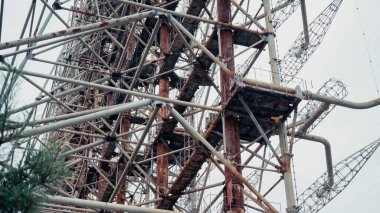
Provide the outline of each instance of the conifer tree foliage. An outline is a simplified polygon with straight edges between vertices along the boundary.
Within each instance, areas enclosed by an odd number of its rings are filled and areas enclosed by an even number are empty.
[[[22,159],[16,166],[12,166],[9,159],[7,162],[1,162],[0,177],[0,212],[36,212],[40,203],[44,201],[44,195],[51,193],[47,186],[60,186],[63,182],[64,178],[69,175],[69,171],[64,166],[64,157],[61,156],[62,148],[58,145],[54,143],[47,143],[46,147],[44,147],[38,150],[30,148],[26,148],[22,155]]]
[[[9,71],[0,73],[0,85],[2,85],[0,92],[0,145],[8,141],[8,138],[19,133],[25,129],[28,122],[33,114],[34,108],[28,112],[24,112],[23,120],[19,122],[11,120],[12,113],[10,113],[14,106],[14,98],[16,95],[16,91],[18,80],[20,76],[21,72],[14,68],[12,66],[5,62],[4,58],[0,57],[0,61],[5,67]]]
[[[66,178],[70,176],[69,170],[64,165],[65,157],[61,154],[65,151],[60,145],[52,141],[44,141],[33,138],[24,139],[19,141],[12,140],[12,137],[31,127],[26,127],[33,114],[33,109],[28,112],[22,114],[23,116],[15,117],[11,112],[14,107],[14,98],[16,94],[17,81],[21,73],[7,63],[0,57],[0,62],[7,68],[8,72],[0,72],[0,83],[1,87],[0,94],[0,213],[5,212],[38,212],[38,208],[45,199],[45,195],[55,193],[49,190],[53,186],[60,186]]]

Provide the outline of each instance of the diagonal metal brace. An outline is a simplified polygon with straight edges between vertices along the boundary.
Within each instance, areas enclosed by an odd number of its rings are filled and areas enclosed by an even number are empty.
[[[254,124],[259,131],[266,143],[269,147],[280,164],[282,164],[281,158],[280,158],[275,149],[272,145],[264,131],[260,125],[250,109],[245,101],[242,96],[238,94],[238,97],[244,108],[246,110]]]

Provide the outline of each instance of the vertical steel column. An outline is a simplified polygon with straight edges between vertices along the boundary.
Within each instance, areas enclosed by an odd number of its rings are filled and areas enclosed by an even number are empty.
[[[156,183],[157,191],[160,193],[164,193],[164,189],[168,187],[168,157],[167,155],[157,159],[157,167],[156,174],[157,172]],[[164,22],[160,28],[160,49],[161,47],[160,57],[165,57],[165,55],[169,53],[170,49],[170,27],[166,24]],[[159,96],[169,98],[169,78],[166,76],[161,76],[159,80]],[[168,153],[168,149],[166,145],[164,140],[159,140],[157,143],[157,156]],[[159,115],[160,122],[167,118],[169,113],[167,108],[168,107],[164,106],[160,108]]]
[[[295,196],[292,176],[290,162],[291,164],[291,156],[288,152],[288,148],[286,132],[286,127],[282,119],[278,125],[280,145],[281,150],[282,166],[282,172],[284,176],[284,181],[286,194],[287,204],[287,212],[298,212],[295,201]],[[275,44],[274,35],[274,31],[272,23],[271,10],[270,0],[263,0],[265,19],[267,31],[267,38],[270,61],[272,76],[272,83],[276,85],[281,85],[280,78],[280,73],[279,65],[277,62],[277,52]]]
[[[243,187],[241,181],[227,168],[225,168],[225,181],[226,185],[224,189],[224,212],[244,212],[244,206]],[[224,128],[226,157],[237,164],[241,164],[241,157],[239,152],[240,148],[240,141],[238,123],[237,119],[232,116],[226,116]],[[234,59],[228,60],[234,56],[233,45],[233,35],[231,29],[221,28],[219,37],[220,39],[220,49],[219,51],[221,59],[226,64],[227,68],[233,72],[235,71],[234,63]],[[224,23],[231,24],[231,4],[229,0],[217,0],[217,5],[218,21]],[[231,94],[230,90],[230,86],[233,80],[233,76],[226,75],[226,72],[220,71],[221,102],[224,107]],[[236,167],[237,171],[241,174],[241,167]]]
[[[116,200],[117,204],[125,204],[126,199],[125,194],[126,196],[126,190],[127,184],[125,179],[124,178],[121,184],[121,187],[118,193],[117,192],[117,196]],[[121,130],[120,134],[125,133],[130,131],[131,123],[131,117],[129,113],[124,113],[123,116],[121,126]],[[129,149],[129,144],[128,146],[127,142],[121,142],[121,145],[124,151]],[[123,162],[123,164],[119,166],[119,171],[123,171],[125,169],[125,165]],[[122,136],[122,139],[128,140],[128,136]],[[119,172],[119,179],[121,179],[120,174]]]

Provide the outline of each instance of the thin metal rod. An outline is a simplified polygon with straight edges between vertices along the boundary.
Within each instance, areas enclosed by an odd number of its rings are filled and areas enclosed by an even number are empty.
[[[0,42],[1,44],[2,30],[3,22],[4,18],[3,20],[4,4],[4,0],[1,0],[0,11]]]
[[[247,207],[252,209],[256,211],[265,213],[265,211],[263,211],[263,210],[247,204],[244,205],[247,206]]]
[[[206,169],[206,175],[205,173],[204,181],[202,187],[205,187],[207,183],[208,179],[211,169],[211,162],[208,162],[208,165]],[[194,212],[199,212],[203,198],[204,192],[206,191],[202,190],[204,191],[201,191],[199,196],[198,198],[198,202],[196,207],[196,211]]]
[[[43,88],[33,81],[27,77],[23,74],[21,74],[22,79],[23,78],[38,89],[42,92],[46,94],[47,96],[51,98],[66,109],[67,110],[72,113],[76,112],[75,111],[60,100],[52,95]],[[108,135],[106,133],[90,122],[88,120],[86,123],[100,133],[104,135]]]
[[[70,28],[63,30],[55,32],[34,36],[29,38],[21,39],[13,41],[10,41],[0,44],[0,50],[10,48],[17,46],[36,42],[60,37],[69,35],[85,33],[87,31],[96,29],[101,30],[106,29],[111,27],[128,23],[132,21],[139,20],[156,15],[156,11],[148,11],[150,12],[145,12],[138,14],[127,16],[120,18],[116,18],[105,21],[95,23],[86,25],[79,27]]]
[[[29,11],[23,26],[19,39],[22,39],[24,36],[26,29],[27,26],[29,21],[30,16],[32,12],[33,5],[37,2],[33,1],[32,0],[31,5]],[[15,55],[12,59],[11,64],[13,66],[16,59],[16,57]],[[49,14],[47,18],[46,17],[46,21],[45,23],[49,20],[50,20],[52,14]],[[20,46],[17,46],[15,50],[15,51],[19,50]],[[44,10],[46,8],[43,8],[43,12]],[[44,26],[42,30],[43,30],[45,26]],[[42,14],[41,15],[42,17]]]
[[[123,48],[124,48],[120,58],[119,62],[115,71],[117,73],[119,73],[121,69],[123,64],[124,64],[128,51],[128,46],[129,46],[133,36],[137,23],[137,21],[134,21],[132,26],[130,30],[130,34],[128,35],[127,39]]]
[[[53,44],[62,45],[68,42],[70,42],[76,39],[77,37],[82,36],[84,35],[82,34],[78,35],[74,35],[65,37],[61,39],[53,40],[55,41],[46,42],[42,44],[25,48],[21,50],[15,51],[2,55],[4,58],[15,55],[25,52],[27,52],[36,49],[51,45]],[[86,35],[98,31],[96,30],[92,30],[94,31],[89,31],[83,34],[85,34]],[[58,44],[57,44],[58,42],[63,42]]]
[[[204,190],[220,186],[226,183],[224,182],[226,181],[223,181],[216,183],[205,186],[204,186],[197,188],[186,191],[182,193],[183,194],[181,195],[194,193],[200,191],[204,191]]]
[[[103,173],[103,171],[102,171],[91,161],[86,161],[88,162],[92,165],[95,170],[100,174],[98,175],[101,175],[106,182],[114,189],[115,189],[115,187],[110,181]]]
[[[190,145],[192,146],[189,146],[179,149],[163,154],[153,157],[137,162],[133,163],[135,164],[139,164],[143,163],[159,158],[169,155],[173,154],[189,149],[194,147],[194,145]]]
[[[246,150],[252,154],[248,157],[244,163],[244,165],[248,165],[248,163],[252,160],[255,155],[253,153],[257,154],[262,147],[264,145],[260,144],[253,152],[250,152],[249,149]],[[242,148],[244,149],[243,146]]]
[[[286,7],[295,0],[285,0],[287,1],[283,1],[285,2],[281,4],[276,7],[271,9],[271,12],[272,14]],[[265,13],[261,14],[256,17],[256,20],[259,20],[265,18]],[[241,25],[242,26],[244,27],[249,25],[252,24],[252,21],[249,21]]]
[[[88,144],[85,145],[69,151],[65,152],[59,155],[61,156],[65,156],[80,152],[94,147],[102,144],[106,142],[108,142],[108,141],[101,139],[103,140],[101,140]]]
[[[259,28],[263,31],[265,31],[265,28],[254,18],[243,8],[237,3],[233,0],[228,0],[239,10],[248,18],[249,18],[252,23],[253,23]]]
[[[156,34],[157,34],[159,29],[160,29],[160,25],[162,21],[161,19],[158,19],[155,25],[150,38],[145,48],[140,60],[138,67],[136,71],[133,79],[130,85],[131,90],[132,89],[134,88],[140,74],[143,68],[143,65],[147,56],[152,45],[155,40]]]
[[[269,160],[263,157],[255,152],[252,151],[248,149],[247,151],[250,153],[254,156],[258,158],[263,161],[264,161],[270,165],[271,165],[275,168],[277,168],[281,167],[275,164]],[[247,165],[247,163],[243,164],[246,165]]]
[[[174,29],[175,29],[178,34],[177,34],[182,41],[183,43],[186,47],[195,60],[197,57],[193,50],[192,49],[191,45],[188,42],[180,30],[177,25],[173,24]]]
[[[281,178],[273,184],[267,191],[268,192],[266,192],[262,195],[265,196],[269,194],[283,179],[283,177],[279,177]]]
[[[131,82],[128,89],[133,90],[137,83],[141,72],[143,68],[144,64],[145,61],[151,47],[152,46],[159,29],[162,21],[161,19],[158,19],[155,25],[150,38],[144,50],[142,55],[137,69]],[[119,114],[116,120],[115,125],[116,126],[118,126],[121,121],[123,115]],[[115,135],[116,133],[116,128],[114,128],[111,133],[111,135]],[[125,97],[123,102],[126,102],[129,98],[129,96]]]
[[[23,70],[25,71],[21,71],[21,73],[32,76],[38,77],[71,83],[84,86],[97,88],[111,91],[134,96],[145,98],[149,98],[154,100],[161,101],[169,103],[172,103],[185,106],[189,106],[197,108],[201,108],[214,111],[220,112],[224,111],[221,108],[217,107],[206,106],[185,101],[175,100],[154,95],[144,93],[135,91],[128,90],[112,87],[94,83],[95,82],[89,82],[76,80],[68,78],[61,77],[44,74],[35,72],[27,71]],[[103,78],[96,81],[98,82],[102,82],[110,79],[110,77],[106,77],[108,78]],[[3,71],[10,71],[5,67],[0,66],[0,70]],[[21,109],[27,108],[27,106],[24,106],[17,110],[22,111]],[[75,91],[79,91],[85,87],[78,89],[78,86]],[[65,94],[69,93],[67,90]],[[74,90],[69,90],[72,91]]]
[[[264,170],[262,170],[261,169],[260,174],[259,183],[258,190],[261,194],[261,189],[263,181]],[[264,159],[266,156],[267,146],[264,147],[263,155]],[[266,166],[264,161],[263,160],[261,166],[262,168],[266,167]]]
[[[131,171],[135,174],[138,174],[135,176],[141,176],[142,178],[143,181],[147,183],[147,184],[151,189],[152,191],[156,192],[156,190],[155,186],[153,186],[149,183],[155,183],[151,177],[141,168],[142,167],[136,164],[135,167],[138,169],[139,173],[138,173],[133,170]],[[130,161],[131,157],[123,148],[118,142],[116,145],[120,150],[123,155]],[[146,180],[143,178],[144,177],[148,180]],[[140,174],[141,172],[141,175]]]
[[[231,60],[238,57],[240,55],[244,53],[254,47],[264,42],[265,40],[266,39],[262,39],[260,40],[244,49],[238,53],[233,56],[233,57],[227,59],[230,60]],[[254,59],[253,61],[255,61]]]
[[[168,16],[170,21],[170,22],[177,26],[183,33],[187,36],[195,43],[196,43],[199,48],[213,61],[221,67],[221,70],[225,72],[230,75],[234,75],[232,71],[231,70],[227,68],[227,66],[216,57],[197,39],[180,23],[172,16],[170,15]]]
[[[82,70],[97,73],[108,75],[111,73],[104,71],[103,71],[96,69],[82,67],[68,64],[54,61],[50,61],[43,59],[36,58],[32,58],[31,60],[40,62],[47,63],[60,66],[68,67],[80,70]]]
[[[209,209],[218,199],[219,197],[220,199],[220,197],[223,193],[223,189],[220,190],[220,191],[213,199],[209,204],[202,212],[202,213],[206,213]]]
[[[156,117],[157,114],[160,108],[156,106],[149,119],[146,125],[145,129],[141,135],[138,143],[134,149],[134,150],[124,169],[120,177],[119,181],[115,187],[114,191],[113,192],[108,201],[108,202],[112,202],[116,195],[122,184],[121,184],[125,178],[127,173],[130,169],[134,162],[138,152],[141,146],[144,141],[146,136],[149,132],[151,126]]]
[[[276,150],[271,143],[268,138],[264,131],[255,117],[252,112],[249,108],[245,101],[241,95],[238,95],[238,97],[243,106],[249,115],[254,124],[262,136],[266,143],[273,153],[276,158],[281,165],[282,162],[280,157],[277,153]]]
[[[243,193],[255,203],[265,210],[265,212],[271,212],[271,210],[269,209],[260,202],[261,201],[255,198],[250,194],[246,191],[244,190],[243,189]]]
[[[242,74],[243,78],[244,77],[249,73],[249,71],[259,57],[261,53],[263,50],[263,48],[259,48],[261,49],[257,50],[257,52],[256,52],[254,57],[250,62],[245,68],[245,70]]]
[[[38,101],[32,102],[34,103],[27,104],[21,107],[15,109],[8,112],[10,114],[14,114],[28,109],[45,103],[52,100],[51,98],[47,97]],[[57,98],[62,97],[69,94],[83,90],[88,87],[92,87],[87,85],[88,86],[79,86],[69,90],[59,93],[54,96]],[[102,83],[112,78],[110,77],[112,76],[108,76],[94,81],[91,83]],[[7,70],[3,70],[4,67],[0,67],[0,70],[5,71]],[[50,79],[52,78],[49,78],[42,77],[40,78]],[[30,75],[25,72],[25,73],[23,74]],[[55,90],[54,88],[53,92]],[[53,75],[48,75],[51,76]]]
[[[267,171],[279,173],[280,172],[279,170],[269,169],[261,167],[250,166],[248,165],[238,164],[238,166],[245,167],[245,168],[249,168],[257,170]]]
[[[291,139],[290,137],[289,148],[289,152],[288,150],[289,155],[292,155],[293,151],[294,139],[295,131],[297,116],[298,107],[297,106],[294,110],[293,118],[292,127],[290,135]]]

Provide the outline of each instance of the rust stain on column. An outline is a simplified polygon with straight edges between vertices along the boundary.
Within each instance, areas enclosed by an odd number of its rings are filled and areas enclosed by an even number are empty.
[[[158,192],[165,194],[165,190],[168,186],[168,157],[164,156],[157,159],[157,168],[156,170],[157,174],[156,181],[156,185]],[[162,57],[169,53],[170,49],[169,39],[170,33],[170,28],[165,24],[163,24],[160,29],[160,39],[161,57]],[[169,79],[166,75],[159,78],[159,96],[164,97],[169,97]],[[157,142],[157,155],[161,155],[167,153],[168,149],[166,145],[163,140]],[[167,107],[161,107],[159,112],[160,118],[158,119],[163,120],[167,117],[169,113]],[[159,197],[159,195],[156,196]]]
[[[224,189],[224,212],[244,212],[244,206],[243,187],[241,181],[236,178],[226,167],[225,170],[225,177],[226,185]],[[239,134],[238,119],[232,116],[227,116],[225,119],[225,136],[227,157],[233,162],[240,164],[241,162],[241,157],[238,153],[240,149],[239,142],[240,141]],[[226,65],[228,69],[235,72],[234,59],[227,61],[226,60],[234,55],[233,46],[233,35],[231,29],[221,28],[220,30],[221,48],[220,52],[222,60],[226,62]],[[227,0],[217,0],[218,21],[229,24],[231,24],[231,3]],[[224,106],[231,95],[230,86],[233,80],[232,77],[221,71],[220,73],[221,83],[220,81],[221,89],[221,97],[222,105]],[[241,167],[236,168],[241,174]]]

